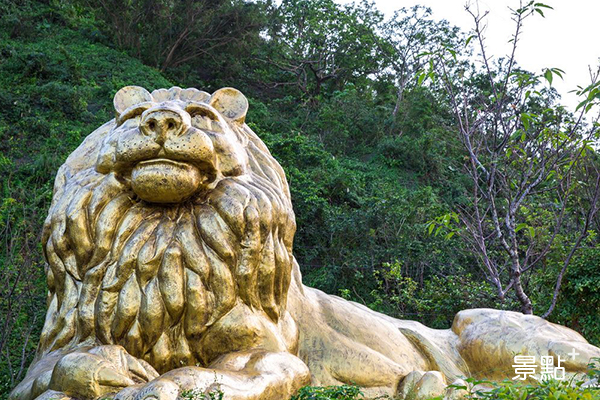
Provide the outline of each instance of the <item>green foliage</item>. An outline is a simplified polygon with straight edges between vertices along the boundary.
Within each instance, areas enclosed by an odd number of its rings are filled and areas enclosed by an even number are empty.
[[[440,270],[439,275],[409,277],[401,264],[397,261],[393,263],[384,263],[382,268],[374,271],[378,287],[371,292],[372,303],[367,305],[372,308],[401,319],[413,319],[418,318],[432,328],[446,328],[451,325],[455,314],[461,310],[470,308],[489,307],[500,309],[509,308],[515,305],[510,302],[503,303],[496,300],[496,294],[488,283],[477,279],[470,273],[462,273],[460,267],[455,266],[455,274]],[[351,297],[349,292],[343,292],[344,297]]]
[[[402,260],[404,275],[413,279],[421,290],[432,276],[450,280],[455,274],[461,276],[463,285],[477,288],[478,273],[466,274],[463,265],[473,264],[468,253],[459,248],[461,244],[427,236],[426,226],[431,217],[445,210],[444,199],[455,196],[461,184],[457,170],[446,166],[454,164],[455,150],[451,142],[441,140],[445,132],[437,124],[435,100],[424,90],[406,94],[407,104],[414,98],[413,110],[402,114],[407,134],[391,138],[386,131],[386,108],[377,105],[379,100],[373,92],[347,85],[346,90],[334,92],[328,99],[322,99],[317,112],[299,106],[291,113],[287,98],[267,104],[252,101],[248,118],[252,128],[266,143],[285,170],[289,181],[298,226],[294,250],[303,271],[305,282],[331,293],[338,293],[395,316],[408,316],[443,326],[452,320],[454,314],[441,317],[434,309],[436,302],[425,307],[407,306],[400,304],[411,296],[403,296],[400,301],[393,295],[395,282],[390,281],[383,290],[377,270],[384,272],[391,261]],[[457,299],[454,308],[483,304],[473,296],[464,302]],[[282,112],[268,112],[274,108]],[[425,140],[432,145],[423,146]]]
[[[58,5],[63,11],[79,17],[83,16],[95,21],[119,48],[127,50],[130,54],[146,63],[163,71],[176,69],[179,74],[192,74],[195,79],[215,84],[214,80],[225,79],[232,74],[239,74],[237,61],[241,55],[247,55],[247,50],[259,40],[259,33],[266,22],[265,8],[266,4],[262,1],[249,2],[240,0],[199,1],[195,0],[159,1],[134,0],[125,2],[117,0],[108,0],[99,2],[86,0],[70,0]]]
[[[582,249],[580,255],[574,261],[565,278],[564,288],[558,302],[557,311],[552,317],[552,321],[569,326],[582,333],[585,338],[596,346],[600,345],[600,320],[597,312],[600,308],[600,248],[595,247]]]
[[[384,41],[376,33],[376,28],[383,18],[382,14],[369,1],[363,1],[360,5],[352,4],[341,5],[331,0],[283,0],[280,6],[273,9],[267,42],[271,50],[264,61],[275,66],[291,80],[296,81],[298,89],[310,100],[322,94],[324,85],[329,86],[329,92],[341,88],[351,80],[355,82],[359,79],[365,79],[368,74],[380,70],[382,66],[382,58],[380,54],[384,46]]]
[[[466,39],[466,45],[474,36],[478,41],[483,68],[471,65],[470,52],[461,45],[441,43],[436,50],[425,54],[429,67],[420,74],[431,78],[429,88],[442,87],[452,111],[465,158],[464,167],[472,181],[465,189],[462,201],[451,205],[452,212],[460,216],[451,228],[448,220],[436,218],[430,227],[436,234],[445,229],[450,237],[456,233],[477,253],[479,263],[502,300],[508,295],[517,297],[525,314],[534,313],[531,297],[534,287],[550,298],[544,316],[553,312],[565,269],[569,266],[572,256],[589,232],[591,219],[597,211],[599,173],[597,159],[585,156],[597,138],[596,127],[581,124],[582,118],[596,102],[596,83],[581,91],[585,107],[579,115],[573,115],[560,105],[555,90],[540,86],[543,78],[551,85],[555,75],[562,78],[563,70],[548,67],[541,75],[518,69],[515,54],[524,18],[537,14],[544,15],[542,9],[550,8],[541,3],[531,2],[512,12],[515,28],[510,56],[493,61],[486,51],[482,32],[485,15],[467,6],[473,18],[475,35]],[[600,74],[592,76],[594,82]]]
[[[505,382],[501,384],[496,384],[490,392],[482,392],[467,398],[474,399],[515,400],[529,399],[527,400],[595,400],[600,399],[600,391],[595,388],[583,388],[578,384],[573,385],[566,381],[560,381],[554,380],[547,382],[542,382],[539,386],[527,385],[519,385],[512,382]]]
[[[223,392],[220,388],[210,389],[207,393],[203,390],[196,390],[198,389],[191,390],[187,390],[183,391],[179,394],[178,399],[185,400],[222,400],[224,396]]]
[[[301,388],[297,394],[290,399],[292,400],[357,400],[365,398],[357,386],[343,385],[341,386],[313,387],[308,386]]]

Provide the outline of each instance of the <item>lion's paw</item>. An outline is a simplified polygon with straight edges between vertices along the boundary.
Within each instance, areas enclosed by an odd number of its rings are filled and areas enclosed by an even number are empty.
[[[444,377],[440,371],[432,371],[426,372],[415,370],[406,375],[398,388],[397,397],[406,400],[422,400],[440,396],[444,394],[446,387],[446,382]]]
[[[35,400],[72,400],[72,398],[64,393],[52,390],[47,390],[35,398]]]
[[[131,356],[121,346],[107,345],[86,350],[71,352],[60,359],[54,368],[49,384],[49,390],[63,393],[68,396],[91,399],[117,392],[124,388],[152,380],[158,376],[155,370],[148,364]]]
[[[115,397],[115,400],[176,400],[181,390],[179,386],[171,380],[163,378],[158,378],[149,383],[137,388],[126,388]]]

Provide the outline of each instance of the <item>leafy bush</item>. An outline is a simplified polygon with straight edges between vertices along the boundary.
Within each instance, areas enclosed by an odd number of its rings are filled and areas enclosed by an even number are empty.
[[[308,386],[301,388],[297,394],[290,399],[292,400],[355,400],[364,399],[359,387],[347,385],[343,385],[341,386],[314,387]]]
[[[215,388],[217,389],[212,389],[207,392],[200,390],[186,390],[181,392],[178,397],[182,400],[222,400],[224,396],[223,391],[219,388]]]
[[[551,321],[569,326],[579,331],[590,342],[596,346],[600,345],[600,320],[598,316],[600,311],[600,247],[582,249],[580,255],[574,261],[566,276],[563,290],[558,302],[557,309]]]

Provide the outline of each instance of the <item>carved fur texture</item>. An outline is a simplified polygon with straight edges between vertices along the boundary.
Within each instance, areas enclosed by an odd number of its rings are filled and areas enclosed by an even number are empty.
[[[220,92],[212,95],[193,89],[175,88],[147,93],[126,93],[125,100],[115,97],[116,119],[98,129],[80,148],[77,163],[66,163],[57,174],[52,205],[44,227],[43,244],[46,257],[49,291],[47,315],[39,346],[38,358],[53,350],[80,343],[120,344],[133,356],[149,361],[159,372],[183,365],[207,365],[214,357],[213,353],[204,351],[203,341],[212,327],[237,305],[242,304],[276,324],[285,311],[292,266],[292,246],[295,224],[287,183],[282,169],[259,138],[243,122],[244,110]],[[158,157],[194,162],[204,179],[199,189],[189,198],[176,204],[155,204],[140,199],[132,188],[132,170],[137,162]],[[166,108],[189,118],[187,131],[158,145],[139,130],[140,118],[156,107]]]

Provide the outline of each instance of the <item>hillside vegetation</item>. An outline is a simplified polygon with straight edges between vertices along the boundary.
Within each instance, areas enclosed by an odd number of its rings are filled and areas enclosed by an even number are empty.
[[[419,53],[434,53],[433,45],[464,47],[467,37],[446,23],[432,20],[424,7],[401,11],[388,21],[368,2],[343,7],[330,0],[284,0],[278,7],[264,1],[221,0],[212,2],[84,1],[0,0],[0,241],[0,398],[4,399],[12,387],[21,380],[33,356],[45,314],[45,274],[40,240],[41,228],[51,200],[53,179],[59,166],[89,133],[112,117],[112,96],[124,85],[140,85],[150,90],[175,85],[212,91],[227,85],[243,90],[251,103],[246,122],[265,142],[287,173],[298,226],[294,247],[305,283],[399,318],[414,319],[436,328],[448,328],[457,310],[484,307],[522,310],[522,303],[511,289],[500,295],[458,214],[470,207],[473,183],[451,100],[432,67]],[[519,255],[542,254],[537,263],[519,275],[535,313],[542,314],[550,306],[559,274],[569,256],[551,320],[574,328],[600,346],[600,249],[597,238],[598,220],[591,214],[583,236],[581,227],[594,203],[588,195],[596,179],[589,173],[597,163],[593,148],[586,154],[546,179],[547,186],[517,210]],[[568,123],[575,117],[557,106],[556,92],[540,90],[522,110],[540,125],[559,117]],[[455,67],[474,71],[469,81],[456,86],[489,96],[493,88],[476,69],[457,58]],[[547,188],[563,185],[563,177],[573,173],[567,198]],[[487,248],[492,257],[504,258],[500,242],[491,240]],[[559,230],[552,227],[553,208],[565,214]],[[502,269],[498,277],[508,283],[513,279],[509,269]]]

